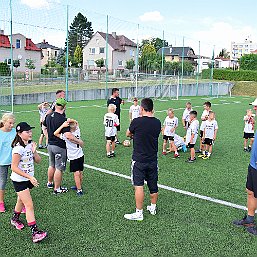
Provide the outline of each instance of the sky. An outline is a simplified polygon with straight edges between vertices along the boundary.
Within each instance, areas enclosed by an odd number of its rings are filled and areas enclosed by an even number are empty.
[[[257,4],[256,0],[217,0],[213,1],[201,0],[196,0],[192,1],[188,0],[179,1],[169,0],[132,0],[128,1],[104,0],[18,0],[12,0],[13,22],[13,33],[19,32],[30,38],[36,43],[46,39],[49,43],[60,47],[64,46],[66,34],[67,14],[67,6],[68,4],[69,25],[77,13],[80,12],[88,18],[92,23],[93,30],[107,32],[106,17],[108,14],[109,20],[108,31],[110,33],[114,31],[118,34],[123,34],[135,41],[145,39],[156,37],[164,38],[170,44],[174,46],[182,46],[184,37],[184,46],[188,46],[192,47],[197,55],[199,52],[199,40],[200,42],[200,55],[211,56],[214,51],[216,56],[222,48],[230,49],[231,41],[242,42],[248,37],[257,43],[257,19],[256,10]],[[5,30],[5,34],[10,33],[10,13],[8,4],[9,0],[0,0],[0,28]]]

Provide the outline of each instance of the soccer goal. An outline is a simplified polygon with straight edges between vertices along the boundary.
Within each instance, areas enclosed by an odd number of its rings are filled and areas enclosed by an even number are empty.
[[[129,102],[133,101],[133,98],[136,97],[140,98],[149,97],[153,98],[156,100],[164,101],[173,100],[178,100],[179,94],[179,76],[164,75],[162,76],[158,74],[151,74],[139,73],[134,76],[131,76],[131,86],[128,91],[127,100]]]

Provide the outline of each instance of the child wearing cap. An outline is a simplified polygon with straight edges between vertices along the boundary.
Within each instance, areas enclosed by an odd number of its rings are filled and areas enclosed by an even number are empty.
[[[141,114],[140,107],[138,104],[138,99],[135,97],[133,101],[135,103],[130,107],[129,112],[129,116],[130,122],[134,119],[140,117]]]
[[[54,135],[62,139],[66,142],[68,159],[70,160],[70,172],[74,172],[74,177],[75,185],[77,185],[70,188],[77,191],[77,196],[81,196],[83,195],[82,186],[82,178],[83,180],[82,172],[84,168],[84,156],[82,148],[83,144],[83,142],[81,139],[80,130],[79,125],[77,121],[72,119],[67,119],[54,133]],[[67,139],[65,135],[61,132],[63,128],[70,126],[70,131],[79,141],[79,145],[77,142],[75,143]]]
[[[35,243],[43,240],[47,236],[47,232],[42,231],[38,229],[37,224],[35,219],[33,203],[30,191],[34,186],[37,187],[39,186],[37,179],[34,176],[34,161],[38,164],[41,160],[41,158],[37,152],[36,149],[37,146],[35,142],[31,142],[32,138],[32,127],[25,122],[20,122],[16,127],[16,135],[12,143],[12,162],[11,167],[12,171],[11,175],[11,179],[13,182],[14,188],[17,194],[17,202],[14,211],[13,216],[11,219],[11,223],[16,229],[21,230],[24,228],[24,225],[20,219],[20,216],[23,205],[25,206],[26,210],[26,219],[32,233],[32,241]]]

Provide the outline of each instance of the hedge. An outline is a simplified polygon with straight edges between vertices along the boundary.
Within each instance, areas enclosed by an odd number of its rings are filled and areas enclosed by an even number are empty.
[[[213,79],[219,80],[236,81],[257,81],[257,71],[245,70],[239,70],[235,71],[230,69],[214,69],[213,72]],[[211,70],[209,69],[207,69],[202,71],[202,78],[204,79],[208,79],[210,78]]]

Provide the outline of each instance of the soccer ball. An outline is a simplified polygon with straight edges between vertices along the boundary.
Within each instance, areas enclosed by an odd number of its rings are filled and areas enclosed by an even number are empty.
[[[124,140],[123,142],[123,146],[128,147],[130,147],[131,143],[130,140]]]

